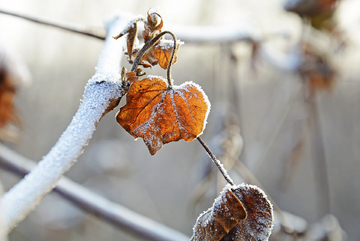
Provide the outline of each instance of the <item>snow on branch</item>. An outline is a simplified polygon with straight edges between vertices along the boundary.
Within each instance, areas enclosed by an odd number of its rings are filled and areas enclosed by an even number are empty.
[[[63,176],[53,190],[57,192],[65,198],[84,210],[104,219],[114,225],[131,232],[147,240],[161,241],[170,240],[189,240],[190,238],[181,233],[134,212],[118,204],[114,203],[74,182]],[[5,169],[22,176],[30,172],[36,165],[34,162],[18,154],[4,146],[0,145],[0,166]]]
[[[166,25],[163,29],[168,29],[172,31],[177,37],[177,38],[182,40],[186,43],[193,43],[197,44],[202,43],[213,43],[236,42],[241,41],[252,40],[256,41],[261,40],[261,32],[258,26],[254,26],[244,22],[243,24],[239,24],[217,25],[204,26],[188,25]]]
[[[164,29],[168,29],[176,34],[177,38],[191,44],[211,44],[232,43],[242,41],[251,41],[260,43],[259,53],[267,62],[276,67],[283,70],[295,70],[299,65],[300,56],[296,54],[296,50],[290,53],[284,53],[271,47],[264,46],[265,38],[259,26],[246,22],[236,24],[200,26],[192,25],[176,25],[172,24],[166,25]],[[20,18],[37,23],[88,36],[102,40],[106,38],[103,35],[94,31],[87,27],[72,23],[68,23],[61,21],[57,21],[20,14],[7,11],[0,9],[0,13]],[[291,6],[302,0],[287,0],[284,6]],[[287,35],[287,33],[281,33],[281,35]]]
[[[109,21],[107,25],[108,34],[96,68],[96,73],[88,82],[85,88],[83,100],[78,110],[69,125],[50,152],[40,161],[36,168],[4,195],[0,201],[0,212],[5,216],[8,232],[22,220],[34,209],[44,196],[53,189],[60,178],[73,164],[78,156],[82,153],[83,149],[91,137],[95,129],[97,124],[105,114],[116,106],[125,92],[121,87],[120,76],[120,62],[122,54],[122,49],[125,44],[124,40],[116,41],[111,37],[125,27],[129,18],[122,16]]]

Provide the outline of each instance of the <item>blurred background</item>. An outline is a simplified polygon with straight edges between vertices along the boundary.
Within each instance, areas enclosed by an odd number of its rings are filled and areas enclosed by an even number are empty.
[[[158,6],[166,26],[174,24],[211,26],[215,25],[236,26],[245,25],[255,33],[254,38],[234,42],[206,43],[186,43],[178,50],[178,61],[173,68],[173,76],[176,85],[191,80],[201,85],[212,103],[212,109],[202,138],[222,161],[236,183],[259,181],[266,192],[289,217],[299,235],[300,240],[360,240],[360,124],[360,84],[359,80],[360,42],[360,3],[355,0],[341,0],[334,9],[328,8],[334,0],[320,6],[292,5],[292,1],[285,6],[293,12],[284,10],[284,0],[230,0],[225,2],[217,0],[167,1],[81,0],[47,1],[41,0],[0,0],[0,9],[38,17],[69,22],[102,29],[105,20],[119,12],[145,15],[149,8]],[[151,156],[142,140],[135,141],[114,119],[119,107],[102,119],[87,147],[76,163],[66,174],[70,179],[117,203],[190,236],[198,215],[209,208],[225,183],[197,141],[187,142],[181,141],[165,145],[155,156]],[[15,106],[21,123],[16,131],[18,137],[4,138],[3,143],[20,154],[37,162],[50,150],[70,122],[80,103],[85,85],[95,72],[98,57],[104,43],[100,40],[33,23],[22,19],[0,14],[0,43],[2,48],[21,58],[28,69],[32,81],[17,91]],[[9,236],[10,241],[45,240],[59,241],[68,240],[139,240],[139,238],[104,221],[82,211],[55,193],[50,193],[41,203]],[[17,176],[0,168],[0,181],[6,191],[21,179]],[[294,240],[276,225],[271,240]],[[148,73],[166,76],[166,71],[154,66]],[[123,57],[123,65],[130,69],[129,65]],[[238,159],[248,168],[248,172]],[[249,176],[251,172],[257,180]]]

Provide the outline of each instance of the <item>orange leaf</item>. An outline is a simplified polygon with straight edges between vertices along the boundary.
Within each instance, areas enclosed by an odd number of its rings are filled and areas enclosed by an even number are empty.
[[[242,184],[238,186],[233,186],[227,185],[219,197],[215,201],[212,207],[202,214],[199,217],[194,227],[194,233],[190,241],[223,241],[227,240],[240,241],[267,241],[271,233],[273,218],[272,206],[263,191],[255,186]]]
[[[159,64],[161,68],[166,69],[167,69],[168,65],[170,61],[171,56],[173,49],[174,48],[168,48],[170,47],[164,45],[158,44],[151,48],[151,50],[144,55],[140,60],[147,61],[153,66],[157,64]],[[177,61],[177,57],[175,55],[173,63],[175,63]]]
[[[186,141],[191,141],[201,134],[205,127],[207,118],[210,108],[210,104],[206,95],[202,90],[200,86],[192,82],[187,82],[179,86],[169,87],[166,80],[161,77],[149,76],[149,78],[137,81],[131,85],[129,92],[126,99],[126,105],[120,109],[117,115],[117,121],[124,129],[136,138],[139,137],[143,138],[151,154],[154,155],[164,144],[182,139]]]
[[[114,37],[112,37],[116,40],[123,36],[127,34],[127,53],[129,57],[130,63],[132,62],[131,57],[133,56],[133,52],[135,44],[137,40],[137,34],[138,30],[137,23],[137,19],[135,19],[135,20],[131,22],[132,23],[128,25],[126,29],[121,32],[121,33]]]
[[[160,67],[164,69],[167,69],[168,65],[170,61],[171,56],[173,49],[174,48],[164,48],[163,46],[159,45],[157,47],[156,45],[153,49],[154,56],[158,59]],[[173,63],[175,63],[177,61],[177,57],[175,56],[174,55],[174,59]]]
[[[126,78],[130,84],[131,84],[137,81],[138,79],[138,75],[137,77],[135,72],[128,72],[124,75],[126,75]]]
[[[16,92],[14,76],[12,76],[8,69],[3,65],[1,65],[0,68],[0,128],[1,128],[5,127],[8,123],[12,122],[13,123],[17,123],[20,121],[19,120],[15,112],[14,105],[14,99]]]

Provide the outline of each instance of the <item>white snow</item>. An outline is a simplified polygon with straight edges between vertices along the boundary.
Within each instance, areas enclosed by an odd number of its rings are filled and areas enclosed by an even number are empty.
[[[174,47],[174,41],[171,39],[161,39],[159,45],[162,49],[166,50],[170,49]],[[177,40],[177,45],[178,47],[184,44],[184,42],[178,39]]]
[[[5,194],[0,203],[7,218],[6,222],[10,228],[15,225],[25,217],[56,184],[60,178],[72,165],[80,154],[92,135],[98,122],[107,108],[110,100],[120,98],[124,93],[121,87],[120,76],[120,63],[122,47],[125,46],[125,41],[117,40],[112,39],[112,36],[127,24],[127,18],[119,17],[108,23],[108,36],[98,62],[96,69],[96,73],[93,78],[89,80],[85,88],[83,100],[77,112],[73,118],[70,124],[54,146],[50,151],[39,163],[36,168],[9,191]]]

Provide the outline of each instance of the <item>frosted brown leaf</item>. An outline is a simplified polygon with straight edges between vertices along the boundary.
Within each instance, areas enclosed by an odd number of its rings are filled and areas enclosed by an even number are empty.
[[[191,241],[225,241],[229,240],[238,241],[267,241],[270,235],[273,223],[273,212],[271,204],[262,190],[255,186],[243,184],[236,186],[227,185],[219,197],[215,201],[212,207],[200,215],[194,227],[194,232]]]
[[[141,59],[141,60],[149,62],[152,66],[159,64],[160,67],[166,70],[170,61],[171,56],[173,49],[170,49],[166,47],[162,46],[158,44],[151,48]],[[177,58],[175,55],[174,58],[173,63],[175,63],[177,62]]]
[[[141,137],[144,141],[153,156],[164,144],[182,139],[186,141],[192,141],[203,132],[206,124],[206,120],[210,109],[210,103],[207,96],[202,90],[200,86],[192,82],[187,82],[179,86],[168,86],[167,81],[161,77],[151,76],[142,80],[139,80],[132,84],[126,99],[126,105],[121,108],[117,115],[117,121],[124,129],[136,138]]]

